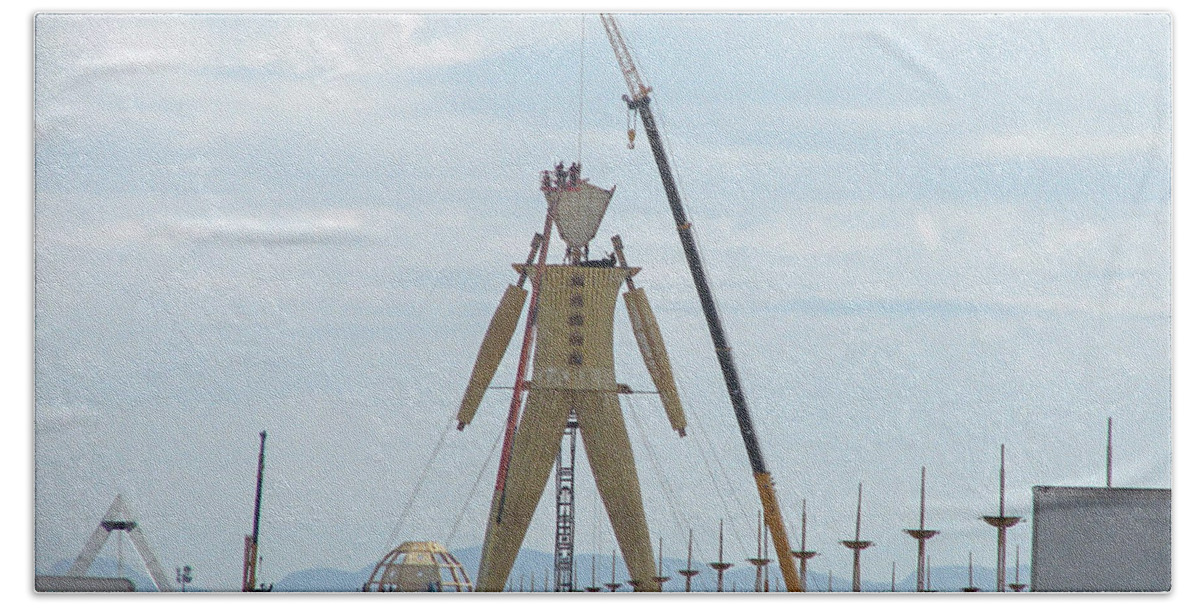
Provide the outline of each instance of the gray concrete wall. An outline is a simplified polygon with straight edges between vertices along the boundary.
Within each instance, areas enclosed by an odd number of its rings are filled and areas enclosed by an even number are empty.
[[[1169,591],[1171,586],[1171,489],[1108,488],[1035,486],[1033,490],[1033,544],[1031,574],[1031,591]]]

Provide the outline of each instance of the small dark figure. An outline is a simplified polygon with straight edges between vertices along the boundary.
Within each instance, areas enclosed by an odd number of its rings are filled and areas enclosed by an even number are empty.
[[[610,253],[607,257],[596,260],[585,260],[580,262],[580,266],[596,268],[610,268],[616,266],[616,260],[615,253]]]

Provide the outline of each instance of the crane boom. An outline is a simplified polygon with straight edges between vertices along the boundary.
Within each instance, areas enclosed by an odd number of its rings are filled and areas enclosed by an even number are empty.
[[[630,98],[636,101],[645,97],[651,92],[650,88],[644,85],[634,63],[631,55],[618,28],[614,17],[610,14],[600,14],[601,20],[616,56],[620,69],[630,91]]]
[[[645,129],[707,323],[742,438],[747,452],[767,524],[772,536],[785,584],[789,591],[802,591],[802,587],[791,551],[771,476],[766,466],[742,388],[733,355],[713,298],[689,221],[684,210],[675,180],[650,106],[649,89],[642,81],[612,14],[601,14],[601,19],[631,94],[623,98],[630,109],[640,114]]]
[[[256,584],[259,535],[263,481],[263,475],[265,460],[265,445],[267,434],[265,430],[260,432],[260,447],[258,463],[252,534],[245,537],[242,591],[247,592],[257,591]]]

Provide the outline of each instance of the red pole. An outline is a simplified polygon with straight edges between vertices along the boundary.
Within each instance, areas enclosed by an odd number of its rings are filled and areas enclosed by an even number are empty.
[[[507,474],[512,451],[512,445],[520,414],[522,397],[525,387],[526,368],[532,346],[538,308],[540,285],[544,271],[549,245],[549,241],[559,196],[555,193],[549,200],[543,231],[543,236],[537,262],[531,283],[530,309],[527,316],[523,339],[502,448],[495,487],[495,491],[501,494],[496,516],[497,522],[501,519],[504,503],[504,492]]]

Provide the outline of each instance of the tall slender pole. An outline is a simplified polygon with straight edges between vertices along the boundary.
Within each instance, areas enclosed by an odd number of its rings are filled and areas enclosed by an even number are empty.
[[[799,551],[792,551],[793,556],[799,560],[800,588],[801,592],[807,591],[807,580],[808,576],[807,561],[819,554],[815,551],[808,550],[806,544],[807,515],[806,508],[806,499],[802,499],[801,538],[801,546]]]
[[[997,567],[996,592],[1005,592],[1006,570],[1006,535],[1007,529],[1022,521],[1021,517],[1005,515],[1005,447],[1002,443],[1000,454],[1000,470],[999,479],[1000,483],[999,512],[998,516],[983,516],[984,521],[997,529]]]
[[[761,511],[756,519],[757,532],[756,537],[757,541],[756,558],[761,560],[762,556],[763,543],[762,530],[762,522]],[[761,565],[756,564],[756,586],[755,591],[762,591],[763,585],[763,569]]]
[[[523,396],[526,386],[527,366],[533,344],[533,339],[537,316],[541,281],[544,274],[551,234],[559,200],[559,194],[547,195],[548,204],[537,263],[532,277],[530,301],[523,338],[504,436],[494,493],[496,498],[495,511],[495,524],[502,520],[505,498],[506,480],[513,447],[513,442],[520,413]]]
[[[1005,583],[1006,573],[1006,528],[1000,527],[998,533],[997,582],[997,590],[1003,592]],[[1005,518],[1005,467],[1004,446],[1002,443],[1001,447],[1000,466],[999,489],[999,514],[1001,518]]]
[[[860,481],[858,488],[856,515],[855,538],[856,541],[860,539],[861,526],[862,484]]]
[[[1106,487],[1111,488],[1112,484],[1113,456],[1112,425],[1113,420],[1112,417],[1108,417],[1107,421],[1106,464]]]
[[[660,591],[662,588],[663,583],[668,582],[672,578],[664,574],[663,569],[663,540],[660,535],[659,542],[659,551],[658,568],[657,575],[651,579],[658,584]]]
[[[964,592],[977,592],[981,590],[973,585],[973,553],[969,551],[968,560],[968,586],[961,589]]]
[[[925,527],[925,514],[926,482],[926,469],[922,466],[921,473],[920,504],[919,524],[923,531]],[[919,539],[918,545],[920,554],[918,560],[920,562],[924,561],[925,555],[925,546],[924,539]],[[921,569],[924,573],[924,568]]]
[[[766,574],[766,567],[773,561],[764,556],[764,545],[767,541],[766,529],[764,531],[762,513],[758,512],[756,519],[757,528],[756,532],[757,548],[755,557],[746,560],[755,566],[755,579],[754,592],[764,592],[769,590],[769,579],[763,575]]]
[[[858,488],[858,498],[856,514],[855,536],[854,540],[845,540],[841,541],[842,545],[852,550],[854,554],[853,559],[852,584],[851,589],[854,593],[861,591],[861,564],[860,559],[862,550],[873,546],[874,542],[861,540],[862,484],[860,481]]]
[[[724,562],[723,557],[723,517],[719,524],[718,561],[707,564],[717,572],[717,592],[723,592],[724,588],[723,579],[725,571],[732,567],[733,563]]]
[[[660,535],[659,542],[659,553],[658,566],[657,571],[659,576],[662,576],[663,546],[663,541]]]
[[[1028,586],[1020,582],[1020,545],[1017,545],[1015,570],[1016,572],[1014,583],[1009,584],[1010,589],[1015,592],[1021,592]]]
[[[861,591],[861,575],[860,552],[857,548],[854,552],[852,590],[856,592]],[[862,486],[860,481],[858,493],[858,501],[856,513],[855,540],[856,543],[860,542],[862,490]]]
[[[1000,458],[999,491],[999,514],[1004,517],[1005,511],[1005,445],[1001,443]]]
[[[615,549],[612,553],[611,577],[610,582],[605,584],[605,586],[610,592],[614,592],[622,585],[616,582],[615,572],[616,560],[616,553]]]
[[[591,585],[585,589],[588,592],[597,592],[601,589],[596,585],[596,555],[593,553],[591,563]]]
[[[928,587],[926,572],[926,541],[939,533],[938,530],[925,529],[926,499],[926,468],[922,466],[921,471],[920,504],[919,511],[919,528],[903,530],[918,542],[917,563],[916,592],[926,591]]]
[[[803,552],[806,548],[806,534],[807,522],[806,503],[806,499],[802,499],[802,516],[801,539],[801,549]]]
[[[929,555],[926,555],[925,562],[925,588],[927,592],[932,590],[930,583],[931,579],[931,570],[930,566],[931,558]]]
[[[678,572],[685,577],[685,592],[691,592],[691,582],[693,577],[700,573],[698,570],[693,569],[693,530],[689,528],[688,556],[687,561],[687,565],[685,570],[679,570]]]
[[[925,517],[926,511],[925,507],[926,495],[926,469],[923,465],[921,469],[920,505],[919,516],[919,523],[922,530],[925,526]]]

